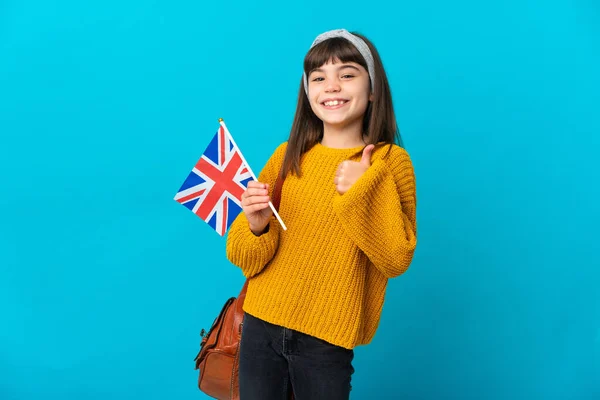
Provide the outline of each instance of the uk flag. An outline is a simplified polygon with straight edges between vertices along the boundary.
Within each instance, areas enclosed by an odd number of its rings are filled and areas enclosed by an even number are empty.
[[[252,174],[237,147],[222,124],[219,129],[195,166],[182,185],[174,199],[186,207],[210,225],[219,235],[223,236],[237,215],[242,211],[241,204],[241,197],[248,184],[253,178]]]

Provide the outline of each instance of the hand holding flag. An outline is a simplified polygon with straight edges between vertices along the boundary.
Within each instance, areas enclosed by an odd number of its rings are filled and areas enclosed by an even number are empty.
[[[268,195],[268,184],[264,184],[256,181],[250,181],[245,192],[242,196],[242,207],[247,218],[251,231],[256,235],[260,235],[265,229],[268,224],[270,219],[273,214],[269,208],[270,198]]]

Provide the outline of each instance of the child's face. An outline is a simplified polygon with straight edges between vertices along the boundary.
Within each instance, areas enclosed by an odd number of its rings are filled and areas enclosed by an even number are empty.
[[[372,97],[370,93],[370,79],[367,70],[359,64],[351,62],[344,63],[339,62],[328,62],[310,73],[308,77],[308,97],[312,110],[324,124],[343,129],[348,126],[362,121],[363,116]]]

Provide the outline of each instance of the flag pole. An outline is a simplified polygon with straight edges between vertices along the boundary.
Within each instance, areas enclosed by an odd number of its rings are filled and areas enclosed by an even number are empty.
[[[234,145],[238,151],[242,160],[248,169],[254,180],[258,181],[256,176],[245,159],[240,149],[237,145],[232,136],[228,130],[222,118],[219,118],[219,123],[224,129],[230,140]],[[281,225],[284,231],[288,230],[287,229],[286,225],[285,225],[274,206],[270,200],[269,205],[275,216]]]

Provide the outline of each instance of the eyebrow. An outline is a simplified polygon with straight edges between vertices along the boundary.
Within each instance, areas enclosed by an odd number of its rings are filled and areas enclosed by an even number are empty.
[[[338,71],[342,69],[349,68],[353,69],[360,72],[360,70],[356,67],[354,65],[348,64],[343,64],[337,68]],[[311,74],[314,72],[324,72],[323,69],[319,68],[318,68],[311,70],[309,74]]]

